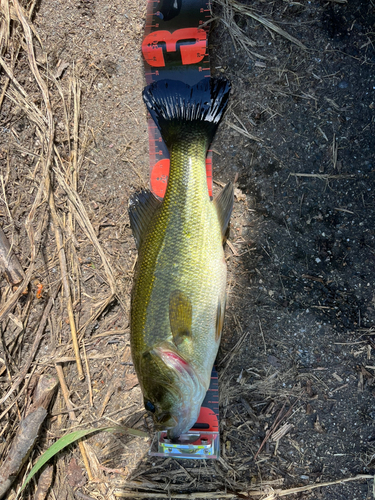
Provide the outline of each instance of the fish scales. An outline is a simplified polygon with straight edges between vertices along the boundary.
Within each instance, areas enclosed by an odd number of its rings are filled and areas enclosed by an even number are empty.
[[[132,294],[131,315],[131,345],[133,360],[145,399],[145,407],[154,414],[156,428],[167,429],[171,437],[176,437],[190,428],[196,420],[203,399],[209,385],[211,372],[221,338],[216,329],[223,323],[218,316],[225,312],[226,266],[223,248],[223,219],[218,212],[223,206],[209,200],[205,166],[206,153],[213,134],[211,123],[195,119],[200,108],[189,113],[195,118],[186,122],[183,113],[175,120],[176,109],[166,121],[159,115],[157,123],[170,152],[170,172],[165,198],[158,206],[151,194],[145,195],[156,207],[153,213],[147,215],[143,231],[139,236],[138,263]],[[184,106],[191,109],[191,101],[180,102],[186,86],[179,86],[172,99],[178,100],[177,112]],[[229,201],[223,209],[230,212],[234,195],[229,193]],[[212,87],[216,82],[203,83],[207,93],[212,93]],[[154,87],[155,99],[160,99],[159,89]],[[137,218],[138,214],[135,207],[130,219]],[[222,86],[229,92],[228,83],[221,82]],[[169,90],[176,88],[169,82]],[[233,191],[230,185],[228,191]],[[224,219],[230,218],[225,214]]]
[[[149,233],[139,252],[139,267],[133,294],[138,300],[133,302],[132,315],[135,319],[132,331],[132,343],[136,351],[141,353],[150,348],[156,343],[167,340],[173,341],[169,325],[169,297],[165,291],[178,289],[191,296],[193,302],[193,338],[205,343],[208,350],[210,343],[209,336],[205,334],[201,341],[202,331],[206,333],[208,327],[215,326],[212,315],[216,318],[217,290],[225,288],[226,276],[221,230],[215,208],[208,196],[205,166],[206,145],[204,143],[189,145],[187,140],[181,149],[171,150],[171,164],[169,180],[164,202],[151,220]],[[205,365],[206,352],[201,349],[196,351],[197,361]]]

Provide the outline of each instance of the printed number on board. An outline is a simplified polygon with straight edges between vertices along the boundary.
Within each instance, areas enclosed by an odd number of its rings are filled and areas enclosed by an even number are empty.
[[[206,54],[206,40],[207,36],[205,30],[197,28],[185,28],[170,32],[166,30],[155,31],[146,36],[142,44],[142,49],[143,55],[147,63],[153,67],[164,67],[165,63],[163,51],[163,44],[167,52],[177,52],[177,43],[180,42],[180,48],[181,60],[183,65],[196,64],[203,60]],[[182,45],[183,41],[187,45]]]

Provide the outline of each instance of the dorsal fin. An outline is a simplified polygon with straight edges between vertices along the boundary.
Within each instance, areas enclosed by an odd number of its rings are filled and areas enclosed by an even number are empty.
[[[177,348],[186,338],[191,338],[192,330],[192,304],[188,297],[183,292],[176,290],[171,293],[169,303],[169,317],[173,340]]]
[[[219,298],[217,309],[216,321],[215,330],[215,339],[217,342],[220,338],[224,322],[225,310],[226,302],[225,298],[223,304],[221,303],[221,299]]]
[[[220,224],[223,238],[224,240],[225,235],[229,222],[233,207],[234,197],[234,190],[233,185],[230,181],[219,194],[214,198],[213,202],[216,208]]]
[[[144,190],[134,194],[130,197],[128,211],[133,235],[136,241],[137,249],[139,249],[143,240],[152,217],[155,212],[162,203],[148,190]]]

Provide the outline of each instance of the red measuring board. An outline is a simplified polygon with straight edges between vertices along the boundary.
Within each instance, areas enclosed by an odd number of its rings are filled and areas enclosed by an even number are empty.
[[[145,36],[142,45],[142,51],[144,59],[146,80],[147,84],[164,79],[178,80],[193,86],[205,77],[210,77],[210,70],[208,50],[208,28],[205,24],[210,17],[209,0],[149,0],[147,6]],[[169,175],[169,154],[158,129],[150,116],[148,120],[149,138],[150,174],[151,191],[160,198],[164,197]],[[210,151],[206,160],[207,183],[210,196],[212,196],[212,157]]]
[[[205,23],[211,18],[209,4],[209,0],[149,0],[147,6],[145,34],[142,45],[142,51],[144,59],[146,83],[149,84],[159,80],[168,79],[182,81],[192,86],[206,77],[210,77],[210,64],[208,52],[208,27]],[[159,198],[163,198],[167,186],[170,160],[168,150],[152,118],[148,116],[150,176],[151,191]],[[217,372],[213,368],[210,386],[203,401],[199,417],[191,431],[215,433],[219,434],[219,424],[218,379]],[[206,160],[207,183],[209,195],[212,196],[212,156],[209,150]]]
[[[215,432],[219,433],[219,402],[218,379],[218,374],[215,368],[213,368],[211,376],[210,386],[202,403],[200,413],[197,421],[192,428],[193,429],[210,432]]]

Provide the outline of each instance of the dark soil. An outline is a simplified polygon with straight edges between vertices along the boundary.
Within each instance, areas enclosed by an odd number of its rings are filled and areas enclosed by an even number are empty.
[[[286,420],[295,426],[277,447],[272,443],[258,455],[262,475],[282,473],[287,485],[337,477],[370,471],[374,437],[374,368],[370,368],[374,353],[374,293],[375,275],[374,188],[375,170],[374,83],[375,53],[373,44],[364,42],[375,23],[375,6],[366,2],[352,2],[348,5],[307,3],[289,6],[283,2],[252,2],[251,7],[294,35],[311,50],[303,52],[278,35],[273,39],[256,21],[237,19],[246,34],[258,42],[254,51],[266,57],[264,68],[258,68],[257,59],[235,48],[229,35],[219,25],[212,35],[214,65],[233,81],[232,114],[228,113],[227,120],[241,127],[240,123],[260,140],[256,143],[237,132],[222,126],[214,146],[221,155],[214,155],[217,177],[223,180],[238,175],[238,186],[247,198],[237,205],[232,221],[232,241],[241,257],[231,256],[230,295],[225,335],[219,360],[236,344],[242,331],[248,334],[226,372],[229,396],[223,402],[224,440],[231,442],[229,456],[235,461],[249,455],[247,474],[262,437],[275,420],[281,407],[293,408],[293,417]],[[346,488],[338,487],[325,494],[310,493],[308,498],[366,498],[367,486],[356,484]],[[267,397],[255,391],[262,379],[273,376],[273,384]]]
[[[220,383],[221,461],[208,463],[148,458],[150,440],[101,434],[89,440],[89,458],[99,482],[88,482],[78,448],[57,459],[56,476],[52,489],[56,498],[113,497],[113,488],[125,488],[130,498],[167,495],[206,492],[244,495],[262,485],[264,492],[340,480],[360,474],[374,474],[375,442],[375,231],[374,227],[375,187],[375,3],[371,0],[296,2],[253,0],[248,6],[304,43],[306,51],[249,17],[235,13],[232,19],[255,44],[246,50],[228,28],[217,19],[209,36],[212,73],[225,75],[232,83],[231,105],[213,143],[214,182],[236,181],[236,199],[226,253],[229,269],[227,310],[223,338],[217,361]],[[79,225],[75,224],[75,240],[66,228],[65,241],[67,246],[74,310],[89,360],[93,406],[89,405],[88,382],[80,382],[73,361],[62,363],[72,402],[77,408],[77,423],[69,421],[61,394],[57,398],[33,460],[68,429],[118,423],[144,430],[150,429],[131,362],[128,331],[129,301],[136,251],[126,210],[130,193],[148,185],[148,131],[141,93],[144,85],[141,47],[146,2],[83,0],[41,0],[33,20],[44,47],[36,51],[41,72],[55,74],[68,105],[68,122],[72,124],[71,80],[75,75],[81,84],[80,139],[81,160],[76,188],[113,272],[118,298],[111,299],[110,284],[100,257]],[[40,145],[33,126],[21,109],[6,98],[1,109],[0,159],[10,217],[3,197],[1,201],[1,222],[25,270],[29,264],[29,242],[23,227],[35,193]],[[47,218],[37,268],[31,283],[29,326],[9,372],[14,377],[33,343],[32,333],[52,289],[61,278],[51,221]],[[73,357],[65,301],[59,296],[33,368],[53,373],[56,358]],[[363,500],[373,498],[371,481],[360,480],[301,492],[291,498]],[[52,82],[48,82],[56,120],[56,145],[65,166],[71,153],[64,135],[65,117],[61,96]],[[41,100],[22,49],[15,74],[39,106]],[[53,177],[59,217],[68,221],[69,205],[65,192]],[[21,415],[14,408],[4,419],[14,435]],[[4,333],[5,343],[13,336],[16,326],[10,320]],[[10,382],[2,371],[0,393],[8,391]],[[13,315],[21,317],[28,299],[24,297]],[[44,283],[43,298],[35,298],[37,283]],[[214,5],[214,16],[224,17],[223,5]],[[0,459],[5,458],[8,443],[0,441]],[[283,428],[286,434],[275,440],[275,432]],[[101,302],[109,297],[107,307],[99,311]]]

